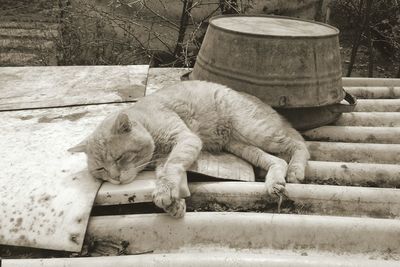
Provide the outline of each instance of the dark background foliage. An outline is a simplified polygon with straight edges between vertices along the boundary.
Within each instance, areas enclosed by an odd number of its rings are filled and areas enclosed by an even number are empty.
[[[344,75],[384,77],[399,77],[400,37],[400,16],[398,0],[302,0],[275,1],[269,0],[216,0],[212,1],[176,0],[55,0],[48,1],[40,0],[0,0],[0,65],[99,65],[122,64],[150,64],[157,67],[192,67],[194,63],[207,27],[209,18],[216,15],[241,13],[248,14],[272,14],[293,16],[327,22],[339,28]]]

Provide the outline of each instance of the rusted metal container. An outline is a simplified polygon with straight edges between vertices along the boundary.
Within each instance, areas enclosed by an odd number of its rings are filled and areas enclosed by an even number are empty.
[[[256,96],[274,107],[287,108],[324,106],[340,102],[345,96],[341,82],[341,66],[338,36],[339,31],[335,28],[325,24],[287,17],[269,16],[229,15],[231,16],[218,16],[211,19],[206,34],[190,79],[206,80],[224,84],[236,90],[245,92]]]

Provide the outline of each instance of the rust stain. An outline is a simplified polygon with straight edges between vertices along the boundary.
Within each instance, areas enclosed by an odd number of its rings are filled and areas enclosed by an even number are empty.
[[[26,115],[28,116],[24,116],[18,117],[22,120],[29,120],[35,117],[31,115]]]
[[[22,242],[27,239],[25,235],[20,235],[18,238],[18,240]]]
[[[368,135],[365,139],[368,143],[375,143],[377,140],[376,136],[372,134]]]
[[[143,91],[144,93],[145,87],[140,85],[139,85],[128,88],[120,88],[116,90],[116,93],[122,98],[120,99],[124,101],[127,100],[132,100],[142,96]]]
[[[395,99],[396,97],[395,90],[393,86],[390,86],[389,89],[389,98]]]
[[[135,201],[136,196],[134,193],[132,196],[128,198],[128,202],[130,203],[134,203]]]
[[[47,202],[52,199],[56,197],[54,196],[52,196],[48,194],[42,194],[41,197],[36,201],[39,203],[43,203]]]
[[[22,223],[23,220],[20,216],[20,218],[18,218],[16,222],[15,227],[20,227]]]
[[[79,245],[78,238],[79,238],[79,234],[77,233],[73,233],[71,234],[70,235],[70,241],[78,245]]]
[[[340,167],[346,170],[348,169],[348,166],[344,164],[343,163]]]
[[[38,122],[41,123],[51,123],[55,120],[59,120],[57,119],[63,120],[76,121],[80,119],[90,112],[86,111],[84,112],[74,113],[67,115],[62,116],[64,115],[53,117],[49,117],[45,116],[38,119]]]

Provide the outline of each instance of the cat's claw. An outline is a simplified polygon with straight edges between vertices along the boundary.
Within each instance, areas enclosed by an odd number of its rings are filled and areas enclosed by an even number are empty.
[[[304,180],[305,176],[305,170],[304,166],[297,164],[289,164],[288,168],[287,177],[288,182],[293,183],[299,183]]]
[[[173,204],[174,201],[178,201],[179,196],[179,192],[178,188],[172,188],[166,183],[161,183],[157,184],[156,189],[154,190],[152,195],[155,205],[161,208],[165,209]]]
[[[164,209],[168,214],[176,218],[180,218],[184,216],[186,211],[186,208],[185,199],[178,199],[180,200],[175,200],[171,205]]]
[[[274,183],[267,183],[266,185],[268,194],[272,196],[273,195],[279,196],[283,196],[287,197],[287,191],[284,183],[272,182]]]

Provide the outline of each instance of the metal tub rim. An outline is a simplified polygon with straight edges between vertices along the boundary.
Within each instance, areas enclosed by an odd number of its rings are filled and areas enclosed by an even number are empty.
[[[212,17],[209,21],[209,25],[219,30],[229,33],[239,33],[247,36],[258,37],[265,37],[285,39],[295,39],[300,38],[313,39],[317,39],[327,37],[337,36],[341,32],[337,28],[327,24],[310,20],[303,19],[285,16],[274,15],[252,14],[245,15],[241,14],[231,14],[227,15],[220,15]],[[316,24],[329,28],[336,32],[332,33],[323,35],[313,36],[280,36],[265,34],[248,33],[244,32],[227,29],[216,25],[212,23],[215,20],[222,18],[226,18],[229,17],[265,17],[270,18],[285,19],[306,22]]]

